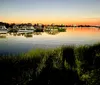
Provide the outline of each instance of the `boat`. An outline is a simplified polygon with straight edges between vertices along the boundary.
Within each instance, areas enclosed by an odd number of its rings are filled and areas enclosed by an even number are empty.
[[[20,28],[18,31],[18,33],[27,33],[34,32],[35,29],[33,28]]]
[[[0,26],[0,34],[4,34],[8,32],[7,28],[4,26]]]

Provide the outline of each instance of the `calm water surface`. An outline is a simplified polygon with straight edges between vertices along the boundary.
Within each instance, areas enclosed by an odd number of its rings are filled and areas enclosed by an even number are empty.
[[[96,28],[89,28],[91,27],[87,28],[86,27],[84,28],[66,28],[66,32],[57,32],[56,34],[56,31],[53,35],[49,33],[44,32],[42,33],[37,33],[29,34],[32,36],[27,37],[29,36],[25,36],[25,34],[10,34],[6,33],[8,34],[3,34],[2,36],[6,36],[2,38],[1,36],[0,40],[0,54],[16,53],[26,52],[32,49],[41,48],[53,48],[58,47],[62,45],[74,45],[72,44],[77,45],[91,44],[95,43],[100,42],[100,29]]]

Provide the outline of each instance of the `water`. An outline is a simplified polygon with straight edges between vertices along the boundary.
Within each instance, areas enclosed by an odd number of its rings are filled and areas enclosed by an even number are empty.
[[[62,45],[78,45],[91,44],[95,43],[100,42],[100,29],[91,27],[83,27],[81,28],[66,28],[66,32],[56,32],[52,34],[46,33],[47,32],[35,33],[31,34],[28,36],[26,35],[25,37],[25,34],[9,34],[8,33],[6,34],[1,35],[6,37],[1,37],[0,40],[0,54],[2,54],[15,53],[13,54],[18,53],[26,52],[32,49],[43,48],[54,48],[58,47]]]

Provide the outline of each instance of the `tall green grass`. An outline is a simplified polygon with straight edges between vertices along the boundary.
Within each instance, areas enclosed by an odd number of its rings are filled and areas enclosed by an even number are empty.
[[[100,84],[99,79],[100,81],[100,43],[92,45],[74,46],[64,46],[54,49],[40,49],[32,50],[26,53],[23,53],[19,55],[9,55],[1,56],[0,59],[0,85],[36,85],[40,84],[47,85],[98,85]]]

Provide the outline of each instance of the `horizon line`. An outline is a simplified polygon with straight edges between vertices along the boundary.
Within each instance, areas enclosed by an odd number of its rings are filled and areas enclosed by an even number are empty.
[[[62,23],[57,24],[59,23],[47,23],[49,24],[45,23],[37,22],[36,23],[32,22],[34,23],[30,22],[19,22],[21,23],[16,22],[12,22],[0,21],[0,22],[4,23],[13,24],[28,24],[29,23],[33,25],[35,24],[39,24],[50,25],[52,24],[57,25],[100,25],[100,24],[96,23],[98,24],[94,23],[96,24],[91,23],[87,24],[89,23],[80,24],[76,23],[67,24],[69,23],[66,24]]]

